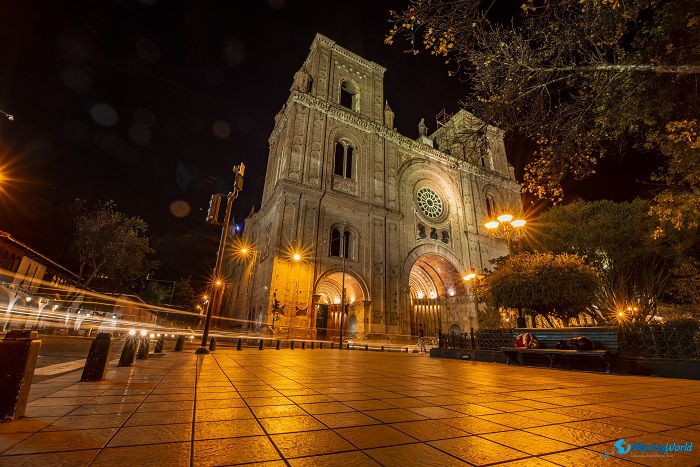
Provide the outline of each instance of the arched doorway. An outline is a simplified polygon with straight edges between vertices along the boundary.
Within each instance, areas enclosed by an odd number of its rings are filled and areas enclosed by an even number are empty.
[[[437,251],[428,251],[417,256],[411,267],[408,278],[411,335],[418,335],[418,325],[422,323],[426,337],[436,337],[439,331],[445,332],[449,329],[456,327],[472,327],[474,318],[468,305],[471,301],[463,277],[464,275],[454,263],[444,255]]]
[[[367,295],[365,286],[351,272],[331,271],[319,278],[316,288],[315,303],[315,338],[323,340],[333,340],[339,338],[341,302],[344,301],[345,307],[345,314],[343,321],[344,337],[353,337],[357,334],[365,334],[365,326],[368,322],[369,304],[366,300]],[[341,301],[343,286],[345,291],[345,298]]]

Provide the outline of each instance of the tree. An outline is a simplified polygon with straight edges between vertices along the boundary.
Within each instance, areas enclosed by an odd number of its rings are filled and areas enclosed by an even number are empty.
[[[155,281],[149,281],[145,289],[140,293],[140,297],[147,303],[153,305],[157,305],[168,304],[171,294],[171,288],[165,286]]]
[[[591,308],[600,284],[596,272],[584,263],[582,259],[576,255],[566,254],[555,255],[551,253],[523,253],[502,258],[498,261],[495,269],[475,284],[474,290],[478,300],[484,300],[488,305],[498,308],[507,308],[520,310],[529,309],[550,318],[560,319],[566,325],[570,319],[582,313],[596,314]]]
[[[609,153],[624,153],[630,142],[640,148],[660,150],[670,161],[658,178],[670,187],[659,195],[659,209],[673,226],[688,222],[697,225],[700,200],[698,171],[700,164],[698,77],[700,73],[700,2],[693,0],[566,0],[555,2],[544,0],[525,0],[519,12],[513,11],[508,2],[495,0],[485,4],[477,0],[413,0],[403,12],[392,12],[393,26],[385,41],[391,44],[399,35],[409,40],[412,54],[424,49],[445,59],[454,73],[467,81],[470,92],[462,105],[484,121],[507,132],[519,131],[537,145],[534,160],[526,167],[525,188],[540,198],[561,200],[563,195],[562,181],[567,177],[582,179],[593,173],[598,159]],[[690,165],[693,169],[692,176],[685,176]]]
[[[158,262],[150,258],[155,252],[149,244],[149,239],[145,236],[147,229],[147,223],[138,217],[129,217],[115,210],[117,206],[111,201],[99,201],[92,205],[83,200],[76,200],[66,211],[67,220],[71,228],[71,250],[74,254],[77,265],[80,287],[88,288],[98,277],[102,285],[114,291],[131,290],[157,268]]]
[[[191,276],[186,277],[182,277],[177,280],[174,287],[173,298],[173,304],[184,308],[193,311],[199,302],[199,297],[192,285],[191,280]]]
[[[637,199],[631,202],[617,203],[607,200],[591,202],[578,201],[567,205],[553,207],[541,214],[537,221],[529,225],[531,236],[529,242],[530,248],[536,251],[578,254],[599,273],[603,285],[595,302],[598,309],[609,318],[629,309],[636,310],[640,319],[649,318],[657,312],[660,301],[674,275],[674,269],[685,256],[695,237],[686,235],[679,231],[671,231],[661,236],[655,235],[660,221],[649,213],[650,207],[647,201]]]

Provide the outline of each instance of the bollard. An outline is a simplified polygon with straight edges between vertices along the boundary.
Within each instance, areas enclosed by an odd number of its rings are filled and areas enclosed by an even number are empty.
[[[331,349],[334,349],[334,342],[331,342]]]
[[[29,393],[39,351],[41,344],[36,331],[22,330],[14,330],[8,332],[0,342],[0,421],[10,421],[23,416],[26,411]]]
[[[311,350],[315,349],[314,348],[314,343],[312,340],[311,345]]]
[[[239,338],[237,342],[237,346],[236,349],[237,351],[241,351],[242,347],[242,339]]]
[[[216,342],[215,338],[212,337],[210,340],[209,347],[209,351],[214,351],[216,348]]]
[[[154,352],[155,353],[162,353],[162,351],[164,343],[164,338],[165,338],[164,334],[160,334],[157,338],[155,347]]]
[[[126,338],[124,344],[121,354],[118,366],[130,366],[134,364],[139,346],[140,338],[134,334],[129,334]]]
[[[350,345],[348,342],[347,346],[347,350],[350,350]]]
[[[176,341],[174,351],[181,351],[183,350],[184,342],[184,336],[180,335],[178,335]]]
[[[365,350],[368,351],[369,350],[368,345],[367,343],[365,346]]]
[[[295,342],[293,341],[291,341],[291,350],[294,350],[295,344]]]
[[[111,333],[105,333],[99,332],[93,340],[86,361],[85,367],[81,377],[81,381],[101,381],[105,379],[108,368],[108,365],[114,339]]]
[[[137,352],[137,359],[148,359],[150,350],[150,339],[148,334],[140,336],[139,342],[139,346]]]
[[[382,353],[384,351],[384,347],[382,344],[381,349]]]
[[[303,341],[302,344],[302,350],[305,350],[305,341]]]
[[[259,344],[259,350],[263,350],[263,339],[260,339]]]
[[[280,350],[280,340],[277,340],[276,345],[276,350]]]
[[[323,349],[323,342],[320,342],[319,345],[319,349]]]

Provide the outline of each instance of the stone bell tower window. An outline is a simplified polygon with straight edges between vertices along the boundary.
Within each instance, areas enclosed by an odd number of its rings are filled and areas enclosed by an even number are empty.
[[[338,141],[335,146],[334,174],[348,179],[352,179],[354,175],[353,166],[354,166],[355,148],[346,141]]]
[[[341,85],[340,96],[340,104],[345,107],[354,111],[359,111],[359,91],[357,87],[352,82],[348,81],[343,81]]]

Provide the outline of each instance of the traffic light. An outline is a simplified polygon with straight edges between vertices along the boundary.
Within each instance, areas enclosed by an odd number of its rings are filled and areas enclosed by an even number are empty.
[[[235,174],[234,187],[235,191],[241,191],[243,186],[243,181],[244,181],[243,177],[245,169],[245,166],[242,162],[239,166],[235,166],[233,170]]]
[[[209,204],[209,208],[208,208],[206,221],[209,223],[217,224],[219,217],[219,211],[221,206],[221,202],[222,194],[212,194]]]

